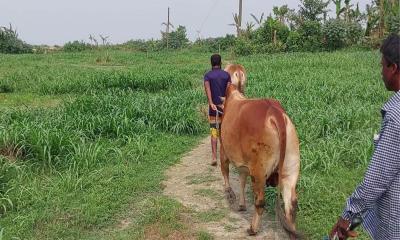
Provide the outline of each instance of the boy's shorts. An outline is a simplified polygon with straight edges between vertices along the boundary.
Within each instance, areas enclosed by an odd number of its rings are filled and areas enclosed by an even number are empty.
[[[216,138],[220,137],[219,136],[219,133],[221,125],[221,120],[219,117],[218,120],[213,116],[209,116],[210,132],[211,137]],[[219,132],[217,129],[217,124],[218,122]]]

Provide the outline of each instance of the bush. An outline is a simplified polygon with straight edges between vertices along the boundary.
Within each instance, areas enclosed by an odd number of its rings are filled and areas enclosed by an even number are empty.
[[[79,52],[84,51],[90,49],[91,49],[91,45],[82,41],[77,41],[77,40],[75,41],[66,43],[63,48],[63,51],[68,52]]]
[[[349,45],[359,44],[360,43],[364,33],[364,31],[362,27],[359,23],[356,22],[346,23],[346,44]]]
[[[16,31],[12,29],[11,25],[10,24],[10,28],[2,27],[0,27],[0,53],[16,54],[25,53],[32,53],[32,47],[24,42],[18,38],[18,35]]]
[[[262,53],[275,53],[284,52],[286,49],[286,45],[279,41],[275,42],[277,43],[269,43],[265,45],[259,45],[255,47],[255,51],[253,52]]]
[[[123,47],[127,49],[134,50],[138,51],[145,52],[148,50],[148,46],[147,41],[143,40],[130,40],[123,44],[122,45]]]
[[[193,46],[196,48],[201,48],[207,51],[212,52],[226,51],[235,46],[236,36],[227,34],[225,37],[210,38],[204,39],[197,39]]]
[[[326,49],[330,50],[334,50],[342,48],[346,46],[350,46],[359,43],[362,37],[363,33],[363,29],[359,23],[347,23],[342,20],[334,19],[336,20],[331,20],[327,21],[323,27],[324,42]]]
[[[189,42],[186,32],[186,27],[182,26],[180,26],[175,30],[168,34],[168,47],[172,49],[178,49],[183,48],[188,46]],[[163,47],[167,48],[167,34],[165,33],[163,33],[162,39]]]
[[[324,43],[326,48],[330,50],[335,50],[344,47],[346,43],[346,24],[343,20],[330,20],[326,22],[322,29],[324,37]]]
[[[290,51],[300,51],[302,47],[302,39],[300,34],[296,31],[291,31],[289,34],[289,35],[286,42],[287,50]]]
[[[371,36],[367,36],[363,38],[362,38],[361,42],[361,46],[367,49],[379,49],[382,43],[382,39],[381,39],[378,37]]]
[[[119,46],[123,49],[127,50],[126,49],[143,52],[158,51],[162,49],[163,47],[161,41],[151,39],[153,40],[131,40]]]
[[[288,36],[290,31],[288,27],[277,20],[272,18],[273,17],[269,17],[262,25],[261,27],[257,29],[254,33],[254,40],[255,40],[257,44],[265,44],[272,43],[274,40],[274,34],[276,31],[276,39],[277,41],[286,42]]]
[[[322,37],[321,24],[317,21],[306,21],[299,27],[298,32],[301,37],[301,49],[305,51],[310,51],[312,52],[321,50],[322,44]]]
[[[253,52],[253,46],[254,46],[250,41],[243,38],[237,38],[235,42],[234,49],[234,53],[240,56],[244,56],[251,55]]]
[[[400,34],[400,16],[396,16],[390,15],[392,16],[389,16],[387,21],[388,27],[389,34],[390,33],[395,33]]]

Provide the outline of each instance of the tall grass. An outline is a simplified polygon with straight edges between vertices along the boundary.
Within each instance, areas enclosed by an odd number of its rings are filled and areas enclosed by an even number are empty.
[[[0,207],[2,231],[5,237],[34,238],[86,238],[93,232],[116,221],[115,217],[134,201],[133,208],[140,212],[140,206],[135,203],[161,194],[160,182],[167,166],[172,164],[207,131],[207,125],[200,113],[199,106],[205,104],[201,78],[208,69],[208,54],[185,51],[181,52],[148,54],[113,51],[110,63],[95,63],[98,52],[64,53],[44,55],[10,56],[0,55],[0,60],[6,64],[0,66],[0,89],[13,89],[4,96],[24,95],[32,98],[46,96],[62,99],[61,104],[50,107],[16,103],[0,106]],[[379,108],[388,96],[381,83],[378,69],[379,55],[374,52],[336,52],[313,54],[309,53],[258,55],[238,59],[248,70],[248,96],[278,98],[295,124],[301,141],[301,177],[299,185],[300,210],[298,217],[299,228],[307,233],[311,239],[321,238],[327,232],[340,213],[346,197],[360,180],[372,151],[372,136],[379,126]],[[136,216],[138,222],[157,223],[157,214],[146,215],[155,209],[150,209],[143,218]]]

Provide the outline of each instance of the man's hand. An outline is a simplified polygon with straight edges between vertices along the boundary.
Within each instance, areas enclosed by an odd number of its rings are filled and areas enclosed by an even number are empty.
[[[337,222],[332,229],[329,235],[330,240],[331,239],[335,239],[333,238],[335,235],[337,236],[339,240],[344,240],[348,238],[349,237],[356,237],[359,235],[354,231],[349,231],[348,229],[350,225],[350,221],[344,219],[340,217]]]
[[[211,103],[210,102],[210,106],[212,110],[217,111],[217,108],[215,104]]]

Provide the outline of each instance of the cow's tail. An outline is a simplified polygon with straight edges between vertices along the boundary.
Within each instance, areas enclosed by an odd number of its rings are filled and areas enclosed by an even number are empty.
[[[282,226],[289,234],[293,235],[297,239],[304,239],[303,234],[295,230],[288,222],[285,216],[284,208],[283,210],[282,205],[282,198],[281,194],[282,182],[282,178],[283,174],[282,173],[286,150],[287,140],[286,121],[284,115],[284,110],[277,107],[273,107],[276,112],[276,119],[275,124],[278,131],[279,137],[280,150],[280,154],[278,166],[278,181],[276,201],[275,205],[276,211],[275,211]]]
[[[284,211],[282,207],[282,199],[280,186],[278,186],[276,198],[275,208],[275,212],[277,215],[280,222],[282,226],[287,232],[295,237],[295,239],[305,239],[305,238],[304,234],[294,229],[293,228],[287,221]]]

